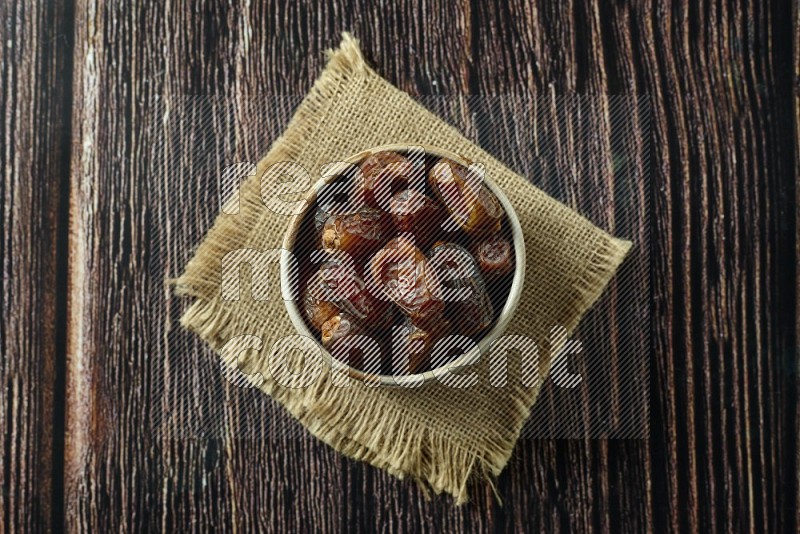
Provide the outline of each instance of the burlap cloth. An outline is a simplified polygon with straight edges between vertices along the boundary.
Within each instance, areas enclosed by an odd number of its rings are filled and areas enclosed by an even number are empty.
[[[527,267],[522,299],[506,334],[520,334],[537,341],[541,376],[546,376],[554,348],[546,342],[552,326],[560,325],[571,331],[588,308],[596,301],[628,250],[631,243],[615,239],[566,206],[544,194],[381,77],[365,64],[356,41],[345,33],[340,49],[330,52],[328,64],[280,138],[261,161],[254,177],[241,186],[239,214],[221,214],[176,283],[178,293],[195,298],[180,322],[219,351],[230,339],[248,333],[264,340],[260,350],[249,350],[239,355],[238,366],[251,376],[260,389],[278,401],[314,435],[350,458],[368,462],[400,478],[411,477],[423,487],[454,495],[457,504],[466,502],[468,482],[475,478],[491,481],[506,464],[540,389],[521,384],[519,360],[510,359],[507,386],[500,389],[489,385],[487,356],[468,370],[477,372],[479,385],[459,390],[434,381],[417,388],[371,387],[357,382],[347,387],[334,387],[329,367],[308,387],[287,388],[276,382],[269,371],[268,356],[276,340],[295,333],[279,293],[276,264],[259,278],[270,282],[270,299],[259,301],[248,298],[248,282],[244,281],[241,301],[222,300],[220,284],[222,256],[233,249],[279,249],[290,219],[265,207],[260,190],[263,173],[277,161],[293,161],[316,173],[322,165],[375,146],[393,143],[425,144],[444,148],[486,165],[486,174],[504,190],[514,207],[524,230]],[[226,351],[222,358],[236,358],[236,351]]]

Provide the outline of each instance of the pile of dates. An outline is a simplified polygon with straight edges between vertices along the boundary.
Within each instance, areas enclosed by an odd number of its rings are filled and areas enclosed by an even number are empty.
[[[358,369],[391,374],[419,373],[441,365],[464,352],[457,349],[449,355],[446,342],[434,350],[436,342],[454,334],[478,341],[493,324],[507,300],[514,268],[514,251],[505,212],[474,166],[468,166],[412,149],[405,152],[376,151],[356,166],[345,167],[318,194],[317,202],[303,221],[295,251],[301,264],[301,309],[310,328],[317,333],[319,341],[338,359]]]

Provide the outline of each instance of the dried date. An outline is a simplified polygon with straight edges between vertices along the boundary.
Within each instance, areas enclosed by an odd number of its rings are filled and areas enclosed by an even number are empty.
[[[343,311],[361,321],[368,323],[376,328],[382,328],[388,326],[392,318],[392,310],[388,303],[374,297],[367,289],[365,282],[352,268],[348,268],[343,262],[325,262],[316,273],[310,278],[303,300],[304,310],[311,324],[320,329],[322,324],[338,313]]]
[[[387,206],[384,198],[388,199],[395,191],[405,188],[413,169],[412,163],[404,156],[396,152],[386,151],[380,151],[372,154],[363,161],[360,166],[361,173],[357,186],[361,188],[365,202],[372,207]]]
[[[337,342],[346,337],[363,333],[364,329],[361,323],[348,313],[343,312],[332,317],[323,323],[321,329],[321,340],[324,346],[328,349],[332,349]]]
[[[383,211],[371,208],[363,208],[353,213],[329,216],[323,226],[321,240],[322,249],[341,250],[348,253],[355,259],[362,258],[380,246],[389,236],[390,224],[387,214]]]
[[[432,351],[437,341],[450,334],[451,327],[449,322],[445,320],[429,323],[424,329],[414,323],[408,316],[401,330],[398,349],[403,355],[407,354],[409,359],[408,364],[408,372],[413,374],[425,371],[430,365]]]
[[[401,231],[412,233],[418,242],[424,245],[433,240],[440,229],[443,218],[443,210],[434,200],[415,190],[407,189],[394,194],[390,202],[390,212],[396,227]]]
[[[513,247],[509,240],[499,235],[495,234],[477,243],[474,247],[475,256],[482,271],[488,276],[493,277],[507,274],[514,269]]]
[[[442,288],[459,295],[455,297],[446,298],[449,315],[458,334],[472,336],[489,326],[493,319],[494,309],[479,267],[476,261],[468,251],[459,245],[452,243],[442,243],[432,249],[430,263],[438,274]]]
[[[368,272],[374,286],[416,323],[421,325],[440,318],[444,308],[443,303],[434,298],[437,281],[428,268],[428,260],[409,238],[401,236],[390,241],[385,247],[378,251],[369,263]]]
[[[432,168],[428,176],[429,184],[439,199],[444,205],[455,224],[469,234],[477,234],[497,232],[501,228],[503,212],[502,206],[496,196],[479,179],[470,169],[442,157]]]

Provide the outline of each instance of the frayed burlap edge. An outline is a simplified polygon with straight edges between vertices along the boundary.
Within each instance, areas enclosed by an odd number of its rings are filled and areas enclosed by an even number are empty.
[[[385,395],[385,388],[375,388],[366,392],[360,387],[335,388],[327,372],[308,388],[301,390],[282,387],[264,374],[257,386],[281,404],[315,436],[350,458],[367,462],[401,479],[412,478],[427,495],[429,490],[451,494],[459,505],[468,501],[468,484],[475,479],[485,480],[494,488],[493,480],[502,470],[508,461],[536,395],[528,392],[516,400],[521,412],[513,432],[499,439],[486,441],[478,451],[462,446],[445,433],[417,421],[415,417]],[[328,64],[294,115],[285,132],[274,144],[258,166],[254,177],[244,184],[240,196],[240,212],[238,217],[220,216],[181,276],[172,282],[178,295],[193,297],[195,301],[180,319],[184,327],[196,333],[216,350],[220,350],[227,340],[248,330],[253,325],[245,313],[234,313],[220,299],[218,280],[209,279],[208,272],[218,271],[225,252],[246,246],[249,230],[258,223],[262,207],[259,191],[261,175],[275,162],[293,160],[301,153],[318,126],[324,120],[344,84],[372,72],[363,59],[356,40],[345,32],[339,49],[328,52]],[[574,289],[577,294],[576,308],[584,312],[595,302],[630,248],[630,243],[608,236],[596,248],[588,269],[577,280]],[[352,416],[353,412],[359,415],[355,422]]]

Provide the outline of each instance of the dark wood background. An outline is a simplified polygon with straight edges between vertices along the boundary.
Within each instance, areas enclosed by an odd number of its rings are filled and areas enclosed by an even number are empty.
[[[797,277],[797,128],[800,75],[797,2],[627,0],[591,3],[574,1],[442,2],[400,0],[376,6],[362,0],[319,3],[267,1],[133,2],[5,0],[0,6],[2,212],[0,358],[0,527],[12,530],[176,530],[221,528],[283,530],[420,530],[428,526],[451,530],[798,531],[798,446]],[[142,132],[150,99],[157,95],[303,94],[324,64],[322,50],[337,44],[341,30],[353,31],[379,72],[410,94],[496,94],[512,91],[650,94],[653,105],[653,320],[651,439],[635,441],[522,441],[498,485],[506,503],[499,507],[488,490],[458,510],[442,497],[427,502],[416,488],[374,469],[346,460],[309,436],[255,440],[155,441],[149,434],[149,417],[158,397],[151,387],[160,362],[150,358],[148,264],[150,223],[141,160],[149,148]]]

